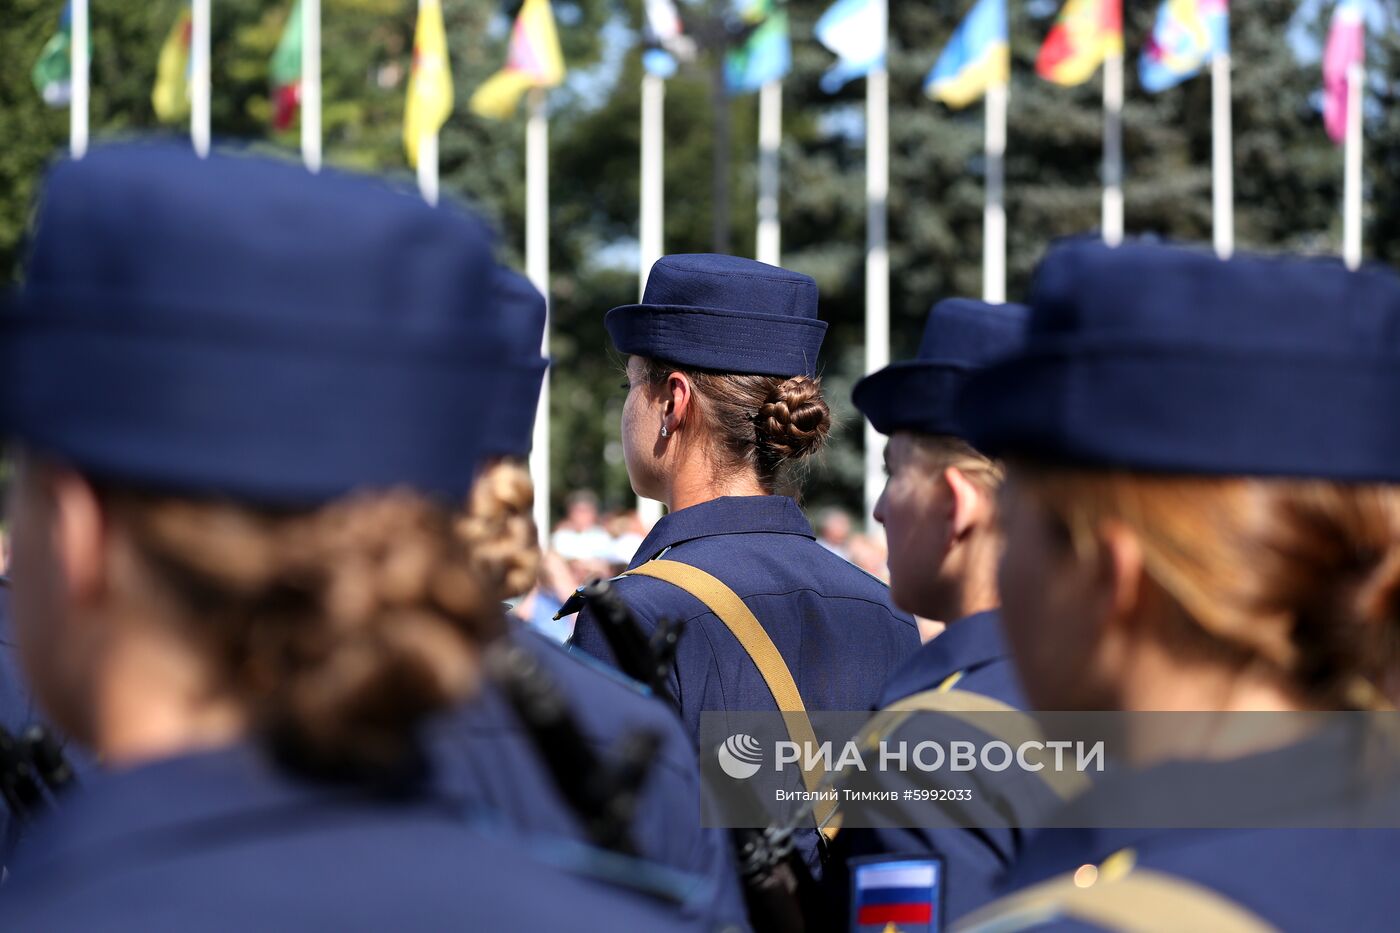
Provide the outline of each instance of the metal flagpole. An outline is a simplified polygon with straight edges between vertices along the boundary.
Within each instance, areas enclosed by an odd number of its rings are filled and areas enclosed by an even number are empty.
[[[664,117],[665,79],[647,72],[642,78],[641,99],[641,175],[639,237],[639,295],[643,294],[651,267],[664,253]],[[639,496],[636,504],[639,518],[649,529],[662,515],[662,503]]]
[[[759,144],[758,211],[756,259],[775,266],[780,264],[780,223],[779,219],[781,126],[782,122],[782,81],[778,80],[765,83],[760,89],[759,102]]]
[[[1229,259],[1234,249],[1232,136],[1231,62],[1229,54],[1216,54],[1212,60],[1211,67],[1212,83],[1213,203],[1214,244],[1217,255],[1222,259]]]
[[[1104,241],[1110,246],[1117,246],[1122,242],[1124,229],[1123,210],[1122,114],[1124,78],[1122,53],[1109,55],[1104,62],[1103,85],[1104,125],[1104,139],[1102,229]]]
[[[1362,110],[1365,74],[1363,65],[1354,62],[1347,69],[1347,100],[1345,146],[1344,235],[1343,256],[1348,269],[1356,269],[1361,265],[1362,253]]]
[[[870,373],[887,365],[889,358],[889,271],[886,206],[889,180],[888,149],[888,73],[882,64],[869,72],[867,80],[867,246],[866,271],[865,372]],[[873,509],[883,487],[883,438],[866,419],[864,436],[865,456],[864,500],[866,527],[873,528]]]
[[[984,257],[983,300],[991,303],[1003,303],[1005,299],[1006,235],[1004,200],[1004,154],[1006,145],[1008,90],[1006,83],[989,86],[986,93],[985,131],[986,181],[984,216]]]
[[[301,143],[304,162],[308,169],[314,173],[321,167],[322,150],[321,103],[321,0],[302,0],[302,67],[300,87],[301,123]]]
[[[549,233],[548,222],[548,122],[546,112],[546,91],[542,88],[531,88],[528,97],[529,112],[526,135],[526,264],[527,276],[545,297],[547,312],[542,347],[543,354],[549,357],[550,343]],[[529,466],[534,489],[534,516],[541,542],[547,542],[551,529],[550,521],[549,376],[546,372],[537,410]]]
[[[210,34],[210,0],[193,0],[190,59],[191,137],[195,151],[201,158],[207,157],[210,146],[210,95],[211,91]]]
[[[71,8],[70,123],[70,151],[73,158],[81,158],[87,150],[89,137],[89,106],[90,74],[89,67],[90,25],[88,0],[73,0]]]

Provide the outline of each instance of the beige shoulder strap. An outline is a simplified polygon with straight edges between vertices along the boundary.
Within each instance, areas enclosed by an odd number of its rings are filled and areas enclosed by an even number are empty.
[[[862,749],[875,749],[882,740],[893,735],[912,716],[919,712],[940,713],[967,723],[1018,749],[1030,743],[1043,742],[1044,736],[1034,719],[1025,713],[997,700],[974,692],[954,689],[946,682],[938,688],[914,694],[894,702],[875,714],[856,738]],[[1089,780],[1084,774],[1075,770],[1061,770],[1047,766],[1037,772],[1061,799],[1068,800],[1088,788]],[[1029,761],[1049,765],[1053,756],[1028,750],[1025,757]],[[981,716],[988,713],[1001,714],[993,718]]]
[[[724,583],[706,571],[678,561],[657,559],[647,562],[623,574],[646,576],[669,583],[689,593],[705,605],[732,633],[756,666],[783,716],[790,739],[805,747],[816,748],[818,743],[803,701],[788,667],[770,636],[738,595]],[[824,775],[819,764],[803,772],[804,783],[809,791],[817,791]],[[815,809],[818,823],[823,823],[833,802],[821,801]]]
[[[1244,908],[1211,889],[1165,873],[1144,869],[1135,869],[1115,880],[1091,882],[1084,886],[1076,884],[1077,873],[1060,876],[994,902],[962,919],[953,927],[953,933],[1005,933],[1032,928],[1054,919],[1072,918],[1121,933],[1177,933],[1184,930],[1208,930],[1214,933],[1276,933],[1274,927]]]

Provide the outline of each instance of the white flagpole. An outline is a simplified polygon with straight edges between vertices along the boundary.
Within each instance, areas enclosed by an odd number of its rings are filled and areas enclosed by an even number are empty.
[[[548,122],[546,112],[546,91],[542,88],[531,88],[528,98],[529,112],[526,137],[526,274],[546,299],[547,313],[542,345],[542,353],[549,357],[550,343],[549,231],[548,224]],[[546,371],[537,411],[529,466],[534,489],[534,517],[542,544],[548,541],[550,529],[549,375]]]
[[[317,172],[321,166],[322,154],[321,99],[321,0],[302,0],[302,68],[300,88],[301,122],[301,145],[305,164],[310,171]]]
[[[440,191],[439,174],[438,133],[425,131],[420,135],[417,150],[416,172],[421,194],[428,204],[434,205],[438,203]],[[421,20],[424,0],[419,0],[418,5],[419,16]]]
[[[865,372],[870,373],[884,367],[889,362],[889,269],[886,207],[889,183],[888,122],[888,74],[882,64],[870,72],[867,79],[867,246],[866,271]],[[884,439],[866,419],[864,436],[865,460],[864,499],[866,528],[873,528],[873,509],[883,487],[883,457]]]
[[[1214,250],[1221,259],[1227,259],[1232,255],[1234,246],[1233,191],[1231,59],[1228,53],[1214,55],[1211,64],[1212,85],[1213,199]]]
[[[439,173],[438,134],[434,132],[424,132],[419,139],[417,155],[417,177],[421,193],[426,202],[431,205],[437,205],[439,198]]]
[[[774,265],[780,265],[780,227],[779,212],[780,182],[779,178],[782,113],[782,82],[778,80],[765,83],[760,89],[759,102],[759,144],[758,211],[756,254],[758,261]]]
[[[984,215],[984,255],[983,300],[990,303],[1005,303],[1006,233],[1004,199],[1004,157],[1007,129],[1008,86],[1002,82],[988,87],[985,102],[985,129],[986,185]]]
[[[210,42],[210,0],[193,0],[190,59],[191,137],[195,151],[202,158],[208,156],[210,145],[210,103],[211,81]]]
[[[1103,82],[1104,136],[1102,231],[1105,242],[1112,247],[1122,243],[1124,229],[1122,180],[1123,176],[1122,141],[1122,125],[1121,118],[1124,92],[1123,54],[1119,53],[1105,57]]]
[[[652,265],[664,255],[664,119],[665,79],[647,72],[642,78],[641,99],[641,176],[639,234],[639,296],[643,294]],[[662,504],[658,501],[637,496],[637,514],[648,529],[662,516]]]
[[[87,151],[89,136],[89,107],[90,73],[89,69],[90,25],[88,0],[73,0],[71,8],[70,121],[70,151],[73,158],[80,159]]]
[[[1363,64],[1353,63],[1347,69],[1347,101],[1345,139],[1344,242],[1343,253],[1348,269],[1356,269],[1360,266],[1362,258],[1362,112],[1365,72]]]

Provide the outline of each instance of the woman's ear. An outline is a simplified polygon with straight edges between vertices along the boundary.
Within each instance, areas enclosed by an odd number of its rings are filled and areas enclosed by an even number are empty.
[[[1135,629],[1142,606],[1144,594],[1145,573],[1144,558],[1139,537],[1132,529],[1120,521],[1108,519],[1101,522],[1097,530],[1098,552],[1095,568],[1095,584],[1103,611],[1102,616],[1107,627],[1123,631]]]
[[[672,371],[667,378],[665,407],[662,412],[663,426],[668,434],[674,433],[686,420],[691,411],[694,395],[693,385],[687,375],[678,371]]]
[[[108,528],[99,498],[90,483],[78,473],[64,467],[44,467],[35,478],[47,501],[53,557],[62,574],[68,600],[78,606],[91,606],[101,600],[107,588],[107,543]]]
[[[983,524],[990,518],[993,505],[990,494],[975,483],[961,470],[953,465],[943,470],[943,479],[949,490],[950,528],[954,541],[962,541],[979,525]]]

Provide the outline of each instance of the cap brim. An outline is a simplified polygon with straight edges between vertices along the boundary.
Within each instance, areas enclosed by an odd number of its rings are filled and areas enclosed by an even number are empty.
[[[852,402],[880,433],[887,435],[900,431],[911,431],[924,434],[961,436],[962,430],[956,418],[956,400],[971,371],[964,365],[920,360],[911,360],[894,363],[860,380],[852,392]]]

